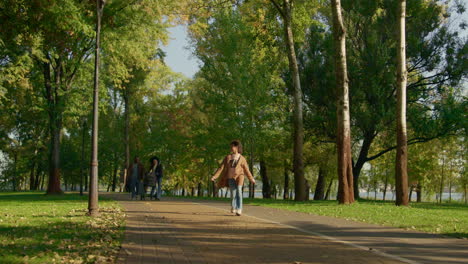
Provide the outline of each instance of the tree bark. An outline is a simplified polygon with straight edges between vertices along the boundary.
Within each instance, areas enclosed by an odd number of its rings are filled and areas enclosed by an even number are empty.
[[[36,148],[34,155],[33,159],[32,157],[32,162],[30,171],[29,184],[30,190],[35,190],[35,171],[37,155],[37,150]]]
[[[60,140],[62,125],[62,119],[61,112],[59,108],[60,100],[58,93],[61,77],[61,66],[58,64],[54,73],[55,81],[55,88],[52,83],[51,68],[51,62],[52,60],[47,54],[48,62],[43,62],[42,65],[45,89],[46,90],[45,97],[48,104],[49,126],[50,139],[49,160],[49,179],[46,194],[62,194],[63,192],[60,187]],[[57,61],[59,64],[60,60]]]
[[[124,114],[125,118],[125,132],[124,130],[125,138],[125,164],[127,171],[130,165],[130,141],[129,137],[130,117],[130,110],[129,99],[130,95],[128,89],[130,88],[126,87],[124,93],[124,98],[125,110]]]
[[[203,195],[202,185],[199,181],[198,186],[197,195],[198,197],[202,197]]]
[[[293,154],[293,163],[295,198],[296,201],[305,201],[305,183],[303,157],[303,146],[304,136],[303,125],[302,92],[299,71],[294,44],[294,39],[292,27],[293,5],[291,0],[282,0],[282,7],[274,0],[270,0],[278,10],[283,20],[285,39],[287,46],[287,52],[289,64],[289,70],[291,74],[293,82],[293,102],[294,106],[293,113],[293,137],[294,141]]]
[[[314,193],[314,200],[322,200],[324,199],[325,191],[325,175],[326,177],[325,171],[322,165],[320,165],[319,168],[318,178],[316,186]]]
[[[262,180],[262,190],[263,198],[270,199],[271,197],[271,188],[270,183],[267,172],[267,168],[264,160],[262,159],[260,162],[260,173]]]
[[[13,173],[12,184],[12,188],[13,192],[16,192],[17,190],[17,160],[18,154],[17,150],[15,150],[14,155],[14,164]]]
[[[359,193],[359,177],[363,167],[366,162],[367,162],[368,158],[367,158],[370,148],[371,145],[375,137],[374,133],[368,132],[370,133],[365,134],[361,148],[359,152],[359,155],[357,160],[353,167],[353,188],[355,200],[360,198]]]
[[[54,106],[50,114],[50,125],[51,141],[49,159],[49,180],[46,194],[62,194],[63,192],[60,186],[60,146],[61,136],[62,122],[61,118],[58,113],[57,114]]]
[[[342,17],[341,6],[340,0],[332,0],[333,27],[335,48],[335,71],[337,90],[337,142],[338,164],[338,178],[339,182],[338,189],[338,200],[340,204],[349,204],[354,202],[354,191],[351,150],[350,122],[349,99],[347,68],[346,61],[346,47],[345,43],[346,39],[346,32]]]
[[[285,161],[284,174],[284,186],[283,199],[286,200],[290,199],[289,192],[289,180],[288,169]]]
[[[114,162],[116,162],[113,173],[112,187],[112,191],[115,192],[117,181],[117,169],[118,171],[117,165],[117,161]]]
[[[40,186],[41,177],[42,169],[42,163],[40,159],[38,162],[38,163],[36,171],[34,187],[34,190],[38,190]]]
[[[399,206],[403,205],[404,206],[408,205],[408,186],[407,163],[407,139],[406,116],[406,87],[407,81],[406,58],[405,20],[406,14],[406,0],[400,0],[399,3],[398,31],[397,68],[397,140],[396,163],[396,172],[395,176],[396,190],[396,200],[395,204]]]
[[[442,203],[442,196],[443,192],[444,182],[445,170],[444,172],[445,166],[445,156],[443,156],[442,169],[440,185],[439,190],[439,202]]]
[[[333,179],[330,179],[330,182],[329,182],[325,196],[325,200],[329,200],[330,195],[331,191],[331,188],[333,183]]]

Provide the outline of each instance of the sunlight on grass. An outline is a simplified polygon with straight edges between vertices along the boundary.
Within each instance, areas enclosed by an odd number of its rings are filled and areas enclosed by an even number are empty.
[[[460,204],[413,203],[408,207],[396,207],[393,202],[371,201],[362,200],[351,205],[338,205],[336,201],[316,201],[302,202],[266,200],[256,199],[246,201],[247,204],[265,206],[282,209],[319,215],[328,216],[369,223],[402,228],[410,230],[415,230],[446,235],[456,237],[468,238],[468,206]]]
[[[328,216],[361,222],[401,228],[409,230],[416,230],[467,239],[468,237],[468,206],[460,203],[441,204],[433,203],[411,203],[409,207],[396,207],[392,201],[379,201],[361,200],[351,205],[340,205],[335,201],[316,201],[298,202],[287,200],[250,199],[246,198],[243,203],[250,205],[264,206],[269,207],[313,214],[317,215]],[[190,198],[224,201],[228,202],[230,198],[192,197]]]
[[[120,245],[123,233],[124,221],[124,214],[116,202],[108,200],[100,200],[101,214],[98,218],[92,218],[85,216],[87,205],[87,196],[81,196],[74,194],[47,196],[39,192],[23,192],[19,193],[0,193],[0,249],[0,263],[80,263],[113,262]]]

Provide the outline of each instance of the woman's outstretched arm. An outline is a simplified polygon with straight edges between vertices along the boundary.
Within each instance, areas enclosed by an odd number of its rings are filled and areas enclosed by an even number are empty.
[[[246,174],[250,181],[251,182],[254,184],[255,184],[255,180],[252,174],[249,169],[247,161],[246,161],[241,164],[245,174]]]
[[[220,165],[211,179],[213,181],[217,179],[220,175],[224,168],[225,158]]]

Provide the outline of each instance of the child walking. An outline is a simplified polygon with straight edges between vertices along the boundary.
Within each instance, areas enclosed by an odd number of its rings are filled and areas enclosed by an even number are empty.
[[[252,175],[249,169],[248,164],[246,160],[242,155],[242,145],[239,140],[235,140],[230,143],[231,153],[225,157],[219,168],[217,170],[211,180],[214,181],[219,177],[221,177],[217,184],[219,188],[228,187],[230,190],[232,202],[231,212],[236,214],[238,216],[242,216],[242,189],[244,181],[245,175],[246,175],[252,184],[255,184],[255,180]]]

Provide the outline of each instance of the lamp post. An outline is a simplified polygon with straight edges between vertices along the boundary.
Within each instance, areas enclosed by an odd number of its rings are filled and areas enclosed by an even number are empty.
[[[95,59],[94,81],[93,102],[93,112],[92,135],[92,150],[91,169],[89,190],[88,211],[88,216],[96,216],[99,214],[98,201],[98,119],[99,115],[98,111],[99,91],[99,60],[101,20],[103,8],[106,0],[96,0],[96,10],[97,14],[96,29]]]

